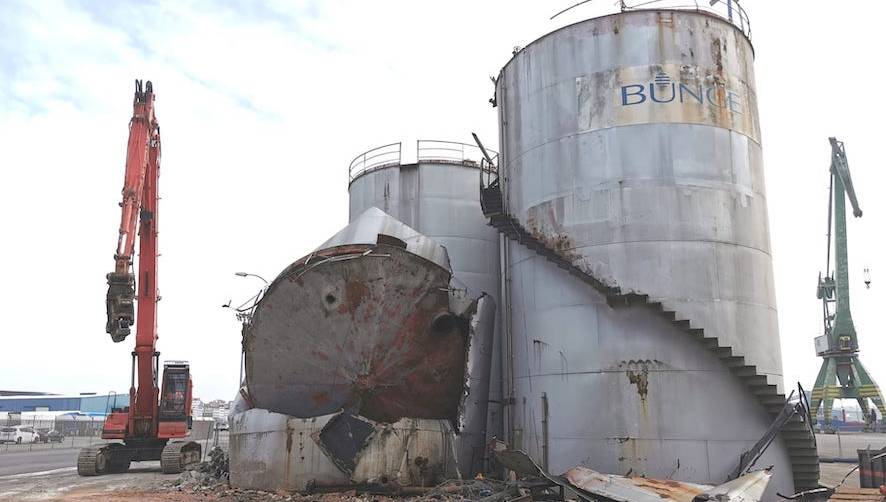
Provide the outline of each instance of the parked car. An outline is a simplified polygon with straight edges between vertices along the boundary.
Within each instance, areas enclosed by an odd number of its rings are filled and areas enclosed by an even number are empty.
[[[45,443],[54,442],[58,442],[60,443],[64,441],[64,436],[58,431],[54,429],[38,429],[38,441]]]
[[[39,436],[32,426],[12,426],[10,427],[4,427],[0,428],[0,443],[6,442],[10,442],[19,444],[24,443],[32,443],[38,441]]]

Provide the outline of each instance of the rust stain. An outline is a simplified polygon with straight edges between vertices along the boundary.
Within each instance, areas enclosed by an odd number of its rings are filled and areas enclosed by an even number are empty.
[[[631,477],[630,479],[636,486],[648,489],[664,499],[668,499],[683,502],[691,502],[697,496],[704,492],[700,489],[677,481],[652,479],[640,477]]]
[[[631,384],[636,385],[638,394],[643,402],[645,402],[647,398],[648,388],[648,367],[644,365],[638,370],[627,370],[626,373]]]
[[[320,392],[312,395],[311,397],[316,406],[320,406],[324,405],[330,401],[330,398],[327,392]]]
[[[365,284],[357,280],[351,280],[346,283],[345,290],[345,300],[348,310],[352,312],[363,303],[364,299],[368,296],[369,290]]]

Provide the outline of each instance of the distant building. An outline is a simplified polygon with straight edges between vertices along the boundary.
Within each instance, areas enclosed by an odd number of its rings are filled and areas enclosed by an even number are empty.
[[[194,417],[203,417],[204,409],[204,405],[202,401],[198,398],[194,398],[192,401],[192,406],[191,415]]]
[[[12,413],[31,412],[50,412],[63,411],[68,412],[75,411],[89,415],[104,415],[110,412],[112,408],[119,408],[129,405],[129,393],[113,394],[115,393],[97,395],[92,393],[76,395],[52,395],[39,394],[25,395],[0,396],[0,412]]]
[[[232,403],[233,402],[218,399],[207,402],[203,402],[198,397],[192,400],[192,415],[195,417],[205,417],[214,419],[217,422],[226,422]]]

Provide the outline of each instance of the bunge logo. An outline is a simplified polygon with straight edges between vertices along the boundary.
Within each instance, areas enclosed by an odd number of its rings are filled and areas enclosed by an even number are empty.
[[[637,105],[647,102],[662,104],[676,102],[711,106],[728,109],[732,113],[743,114],[741,95],[724,84],[713,83],[712,85],[675,83],[668,74],[660,71],[654,77],[653,81],[646,84],[629,84],[621,87],[621,103],[623,107]]]

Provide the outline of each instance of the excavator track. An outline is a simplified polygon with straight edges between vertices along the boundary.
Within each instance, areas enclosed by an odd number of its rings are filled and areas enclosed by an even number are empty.
[[[182,473],[187,468],[200,462],[201,458],[201,445],[195,442],[187,442],[180,441],[168,443],[163,449],[161,456],[161,469],[163,473],[170,474]]]
[[[78,474],[82,476],[93,476],[114,473],[122,473],[127,471],[130,466],[130,459],[123,445],[116,443],[111,443],[102,446],[88,447],[82,449],[78,455],[77,466]]]
[[[106,473],[107,464],[104,454],[104,447],[87,447],[80,450],[77,462],[77,471],[80,476],[94,476]]]

